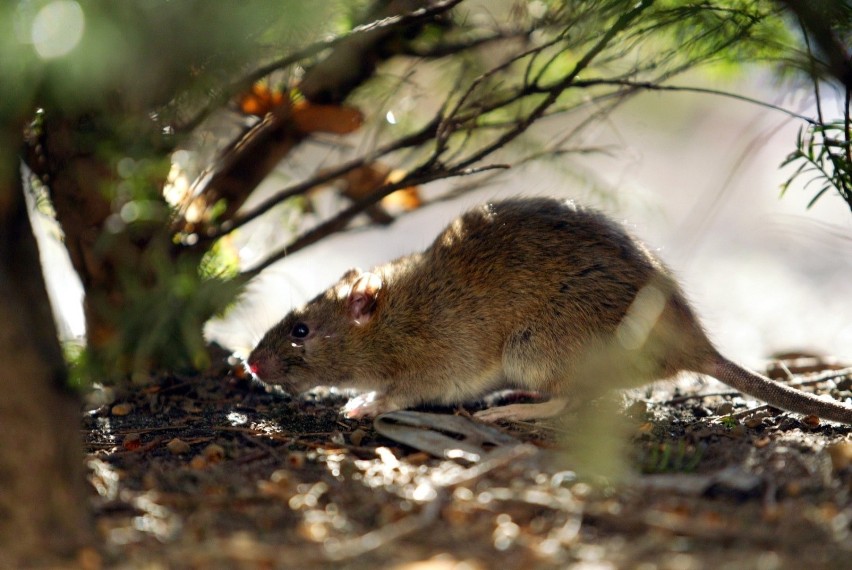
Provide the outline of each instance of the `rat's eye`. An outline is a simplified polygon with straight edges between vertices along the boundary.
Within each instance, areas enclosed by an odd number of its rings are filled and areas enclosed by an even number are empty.
[[[307,337],[310,331],[308,326],[302,322],[297,322],[293,327],[291,331],[291,335],[296,338],[303,338]]]

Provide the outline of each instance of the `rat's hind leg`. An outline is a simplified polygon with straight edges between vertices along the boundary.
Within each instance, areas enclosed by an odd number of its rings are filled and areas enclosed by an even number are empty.
[[[570,360],[564,353],[569,347],[548,333],[541,334],[530,326],[511,334],[505,343],[502,358],[503,374],[510,385],[534,391],[546,396],[550,396],[550,400],[538,403],[511,404],[487,409],[473,414],[479,419],[490,422],[502,419],[513,420],[525,420],[551,417],[563,412],[569,400],[561,395],[565,393],[562,388],[569,384],[570,371],[566,365]]]

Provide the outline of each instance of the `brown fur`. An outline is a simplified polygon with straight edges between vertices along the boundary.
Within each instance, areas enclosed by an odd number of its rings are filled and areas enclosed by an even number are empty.
[[[249,357],[249,365],[263,380],[301,391],[321,385],[377,390],[381,396],[373,404],[354,410],[353,416],[374,414],[428,402],[454,404],[509,385],[525,387],[560,399],[595,396],[602,389],[637,385],[686,370],[711,374],[743,391],[780,407],[852,424],[852,409],[779,385],[725,360],[713,347],[667,268],[641,243],[601,213],[556,200],[521,198],[479,206],[452,222],[425,252],[404,257],[372,270],[378,279],[351,269],[338,284],[290,314],[268,332]],[[487,419],[551,415],[562,406],[518,405],[482,415]],[[306,325],[310,331],[304,339],[292,335],[297,322]]]

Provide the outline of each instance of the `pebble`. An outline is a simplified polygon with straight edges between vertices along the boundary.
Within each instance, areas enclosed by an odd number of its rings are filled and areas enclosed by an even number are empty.
[[[359,428],[351,433],[349,437],[352,444],[356,446],[360,446],[364,438],[367,434],[363,429]]]
[[[141,435],[138,433],[129,433],[122,439],[122,445],[124,449],[129,450],[133,450],[138,449],[141,445]]]
[[[179,438],[174,438],[168,442],[166,446],[169,452],[174,455],[178,455],[188,453],[191,449],[189,444]]]
[[[225,452],[224,448],[220,445],[212,443],[205,447],[202,453],[203,457],[210,463],[217,463],[221,461],[225,456]]]
[[[848,441],[844,441],[828,446],[827,451],[831,458],[833,469],[836,471],[840,471],[845,469],[852,465],[852,442]]]
[[[763,417],[750,417],[743,422],[749,429],[754,429],[760,427],[763,423]]]
[[[802,418],[802,423],[811,428],[815,428],[820,426],[820,418],[815,415],[809,415]]]
[[[129,414],[133,409],[133,405],[129,403],[119,403],[112,406],[111,411],[112,416],[125,416]]]

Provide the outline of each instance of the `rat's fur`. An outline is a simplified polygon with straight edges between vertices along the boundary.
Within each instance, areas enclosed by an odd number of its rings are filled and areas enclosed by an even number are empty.
[[[350,411],[351,416],[370,415],[425,403],[455,404],[506,386],[521,386],[553,397],[545,404],[516,404],[480,412],[482,419],[542,417],[560,412],[568,399],[587,398],[605,389],[633,386],[688,370],[709,374],[744,392],[781,408],[852,424],[852,409],[787,387],[746,370],[722,357],[713,347],[667,268],[642,244],[601,213],[556,200],[521,198],[479,206],[452,222],[425,252],[397,259],[368,273],[349,270],[338,284],[290,314],[268,331],[249,357],[249,366],[262,380],[300,391],[323,385],[378,391],[375,402]]]

